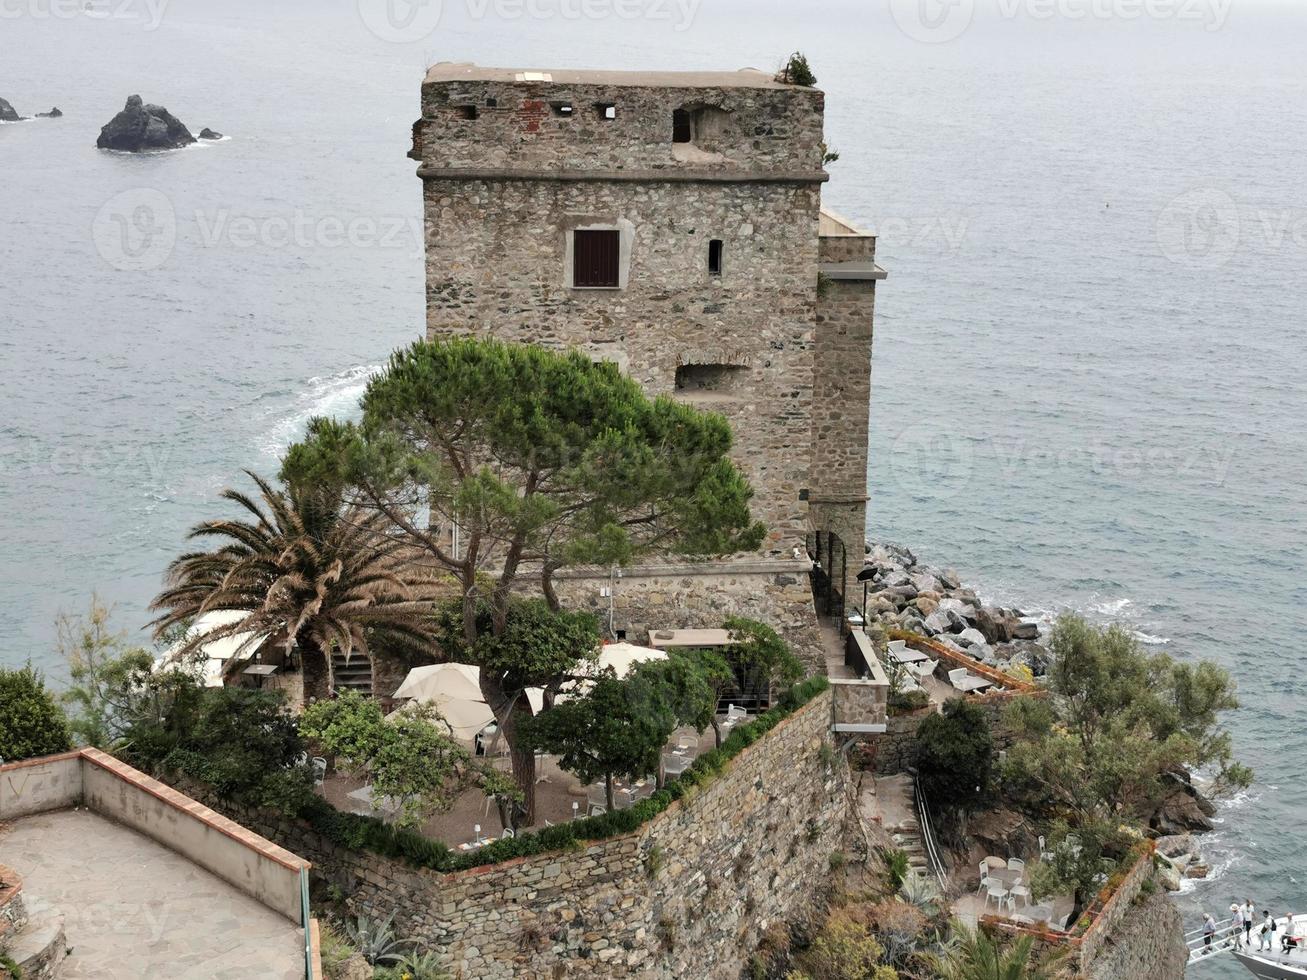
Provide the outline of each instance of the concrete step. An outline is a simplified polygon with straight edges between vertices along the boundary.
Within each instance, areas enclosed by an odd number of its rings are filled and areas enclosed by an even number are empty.
[[[42,900],[27,893],[25,897],[29,919],[26,926],[15,935],[10,937],[8,955],[19,967],[24,977],[54,976],[67,953],[64,913]]]

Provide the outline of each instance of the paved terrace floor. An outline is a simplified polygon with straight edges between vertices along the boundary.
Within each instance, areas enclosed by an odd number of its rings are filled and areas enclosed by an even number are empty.
[[[25,818],[0,829],[0,855],[24,877],[24,891],[61,909],[65,914],[66,939],[73,952],[64,963],[60,977],[120,980],[279,980],[303,977],[302,930],[297,926],[186,859],[139,834],[86,811],[61,811]]]

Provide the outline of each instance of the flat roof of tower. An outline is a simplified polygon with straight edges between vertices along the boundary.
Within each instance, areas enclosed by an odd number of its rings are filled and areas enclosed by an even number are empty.
[[[466,81],[648,87],[683,88],[740,88],[777,89],[800,88],[776,81],[772,74],[751,68],[734,71],[699,71],[695,72],[496,68],[479,66],[471,63],[442,62],[430,67],[424,80],[428,83]]]

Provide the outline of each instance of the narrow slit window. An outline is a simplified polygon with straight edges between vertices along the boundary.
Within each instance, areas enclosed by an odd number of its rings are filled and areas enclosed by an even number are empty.
[[[571,103],[557,102],[552,104],[552,106],[555,116],[567,118],[573,117],[574,113],[574,107]]]
[[[721,276],[723,272],[723,259],[724,243],[720,240],[710,240],[708,261],[709,273],[713,276]]]
[[[678,109],[673,111],[673,143],[680,144],[689,144],[692,140],[691,118],[688,111],[684,109]]]
[[[573,284],[575,288],[615,288],[619,286],[620,248],[620,232],[616,230],[579,230],[574,233]]]

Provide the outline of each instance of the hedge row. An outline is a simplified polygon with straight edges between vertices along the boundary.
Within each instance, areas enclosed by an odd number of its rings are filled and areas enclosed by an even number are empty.
[[[455,852],[440,842],[410,830],[396,828],[376,818],[341,812],[317,795],[297,813],[322,836],[350,850],[366,850],[422,868],[451,872],[559,850],[579,849],[588,841],[599,841],[634,831],[694,789],[712,782],[732,759],[830,686],[825,677],[814,677],[786,691],[771,709],[750,722],[736,727],[721,746],[699,756],[683,774],[669,779],[662,790],[624,810],[617,810],[496,841],[472,853]]]

